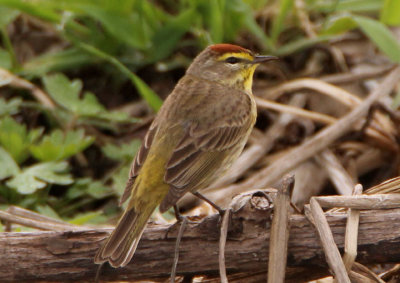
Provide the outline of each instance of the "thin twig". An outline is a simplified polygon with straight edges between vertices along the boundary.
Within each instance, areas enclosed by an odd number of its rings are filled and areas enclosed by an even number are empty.
[[[370,277],[372,282],[385,283],[385,281],[383,280],[377,275],[367,267],[366,266],[361,264],[357,262],[354,262],[353,268],[356,272],[365,274],[366,276]]]
[[[281,186],[278,190],[277,196],[274,202],[274,213],[272,221],[270,237],[269,252],[268,275],[268,283],[283,283],[285,280],[285,276],[287,257],[287,251],[289,235],[290,199],[291,192],[294,186],[294,175],[288,175],[283,178]]]
[[[400,176],[388,180],[369,189],[365,191],[365,194],[376,194],[381,193],[379,194],[388,193],[399,193],[400,191]]]
[[[357,105],[361,102],[361,99],[353,94],[341,88],[325,82],[318,79],[308,78],[304,78],[302,79],[297,79],[290,81],[284,83],[274,88],[269,89],[268,93],[265,97],[270,100],[275,100],[284,93],[293,91],[301,89],[310,89],[316,91],[320,93],[328,96],[335,100],[336,100],[349,107],[353,107]]]
[[[255,100],[259,109],[275,110],[279,112],[292,114],[300,117],[310,119],[310,120],[324,124],[331,124],[336,123],[337,119],[328,115],[319,113],[312,111],[306,110],[296,107],[263,99],[264,98],[255,97]]]
[[[310,205],[311,211],[314,221],[314,223],[322,244],[328,264],[339,283],[351,283],[345,267],[342,260],[338,249],[333,238],[332,232],[322,209],[317,200],[313,197],[310,201]]]
[[[179,248],[181,239],[183,235],[183,233],[186,227],[187,221],[187,217],[183,217],[179,231],[176,241],[174,256],[173,266],[172,267],[170,279],[170,282],[173,283],[175,282],[176,270],[179,258]]]
[[[385,209],[400,208],[400,194],[375,194],[373,195],[366,195],[344,196],[321,196],[315,197],[322,208],[327,208],[342,207],[347,208],[358,209],[362,210],[371,209]]]
[[[220,279],[222,283],[228,283],[227,274],[226,275],[225,255],[225,248],[227,236],[228,228],[229,221],[231,213],[231,208],[230,208],[225,211],[222,221],[219,243],[219,267]]]
[[[350,272],[355,261],[357,254],[357,247],[358,233],[359,219],[360,211],[356,209],[348,209],[348,213],[346,226],[345,239],[345,245],[344,250],[343,261],[347,271]],[[353,195],[361,195],[363,189],[361,184],[357,184],[354,189]]]
[[[328,149],[326,149],[317,156],[315,158],[321,166],[328,174],[330,180],[335,187],[337,192],[342,195],[351,195],[353,189],[355,185],[352,179],[332,151]]]
[[[57,231],[73,231],[86,230],[89,228],[85,227],[77,226],[66,223],[65,224],[54,222],[56,221],[42,221],[23,217],[11,214],[7,212],[3,211],[0,210],[0,219],[1,219],[10,223],[15,223],[28,227],[30,227],[42,230]]]
[[[14,87],[26,89],[30,91],[35,98],[37,100],[42,104],[47,107],[51,108],[55,108],[55,104],[52,100],[46,93],[36,86],[30,82],[14,75],[8,71],[2,68],[0,68],[0,78],[3,79],[9,79],[9,84]]]

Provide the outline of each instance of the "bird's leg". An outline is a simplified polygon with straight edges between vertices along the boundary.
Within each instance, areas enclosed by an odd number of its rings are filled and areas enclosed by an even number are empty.
[[[198,192],[192,192],[193,195],[206,202],[211,205],[211,206],[217,210],[221,217],[223,217],[225,210],[221,208],[213,202],[203,195]]]

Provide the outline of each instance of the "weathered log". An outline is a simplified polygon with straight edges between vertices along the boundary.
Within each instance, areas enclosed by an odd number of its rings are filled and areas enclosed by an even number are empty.
[[[0,233],[0,282],[47,281],[89,281],[93,282],[97,268],[93,261],[94,254],[110,229],[67,232],[59,232]],[[249,274],[258,279],[257,275],[266,272],[268,257],[268,241],[270,230],[270,209],[261,209],[263,200],[257,199],[253,196],[242,208],[233,213],[225,249],[225,257],[228,276],[233,279],[235,274]],[[108,281],[150,279],[156,280],[168,278],[172,266],[175,242],[179,225],[153,225],[148,226],[131,263],[126,268],[114,269],[105,264],[99,279]],[[400,209],[361,211],[360,218],[357,261],[364,263],[400,262]],[[213,277],[218,276],[219,215],[213,215],[196,224],[188,224],[181,242],[179,262],[177,268],[177,275],[189,276],[202,275]],[[313,227],[303,215],[293,215],[291,218],[286,281],[298,282],[328,274],[327,266],[321,246]],[[346,219],[346,212],[333,212],[326,215],[333,233],[335,241],[341,251],[343,250]]]

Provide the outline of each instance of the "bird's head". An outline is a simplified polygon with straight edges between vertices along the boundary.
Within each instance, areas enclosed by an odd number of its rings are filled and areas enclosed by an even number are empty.
[[[190,66],[187,71],[188,74],[208,80],[215,81],[233,88],[246,90],[251,92],[252,80],[253,75],[256,68],[260,63],[278,59],[276,56],[263,56],[255,54],[249,50],[239,46],[230,44],[216,44],[208,47],[198,55]]]

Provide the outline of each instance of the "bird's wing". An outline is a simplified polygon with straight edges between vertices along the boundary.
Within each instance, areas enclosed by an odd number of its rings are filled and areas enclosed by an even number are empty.
[[[244,92],[232,94],[225,103],[217,103],[208,107],[214,112],[210,113],[197,111],[197,115],[208,115],[214,119],[210,124],[210,119],[197,119],[191,122],[186,122],[184,129],[184,133],[180,141],[175,148],[169,160],[166,165],[166,172],[164,178],[164,182],[170,185],[170,189],[160,205],[160,212],[165,211],[175,204],[187,191],[194,191],[205,187],[211,184],[226,168],[228,163],[232,162],[232,155],[238,155],[244,144],[243,140],[255,121],[251,116],[251,100]],[[242,103],[237,103],[240,98]]]
[[[175,150],[166,166],[166,172],[164,177],[164,181],[171,186],[160,206],[160,211],[164,212],[173,205],[188,191],[194,191],[200,188],[204,188],[214,181],[220,171],[224,171],[225,163],[234,152],[243,137],[247,128],[238,126],[214,129],[204,135],[199,137],[187,136]]]
[[[150,148],[153,142],[158,126],[155,120],[151,125],[148,131],[140,148],[136,154],[135,158],[133,160],[129,174],[129,177],[123,194],[121,197],[119,204],[121,205],[130,197],[134,182],[148,154]]]

